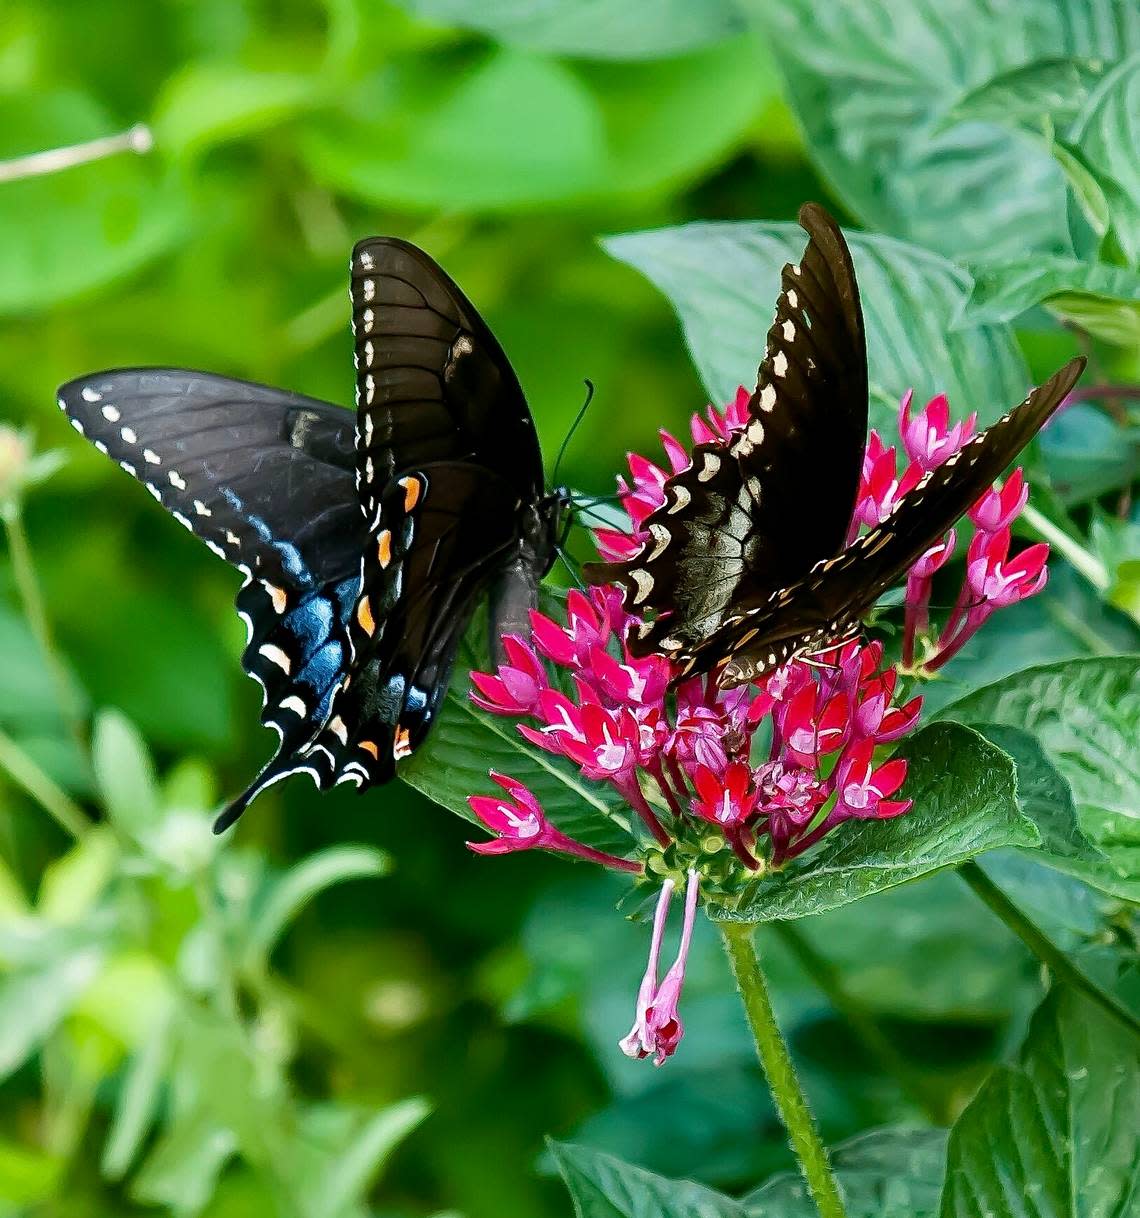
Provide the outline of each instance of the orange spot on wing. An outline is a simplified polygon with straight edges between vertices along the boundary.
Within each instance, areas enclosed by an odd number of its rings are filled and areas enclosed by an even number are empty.
[[[386,529],[380,532],[377,541],[377,548],[379,564],[382,569],[386,568],[391,560],[391,534],[390,530]]]
[[[379,752],[378,747],[373,741],[360,741],[358,747],[371,755],[374,760],[378,760],[378,756]]]
[[[421,485],[419,479],[409,476],[399,480],[399,485],[405,489],[405,498],[404,507],[405,513],[410,513],[419,501],[421,493]]]
[[[397,760],[407,756],[413,751],[410,742],[410,734],[408,729],[398,727],[395,735],[395,739],[393,749],[393,757]]]
[[[360,600],[357,607],[357,622],[370,638],[375,632],[376,624],[373,616],[369,596],[363,596]]]

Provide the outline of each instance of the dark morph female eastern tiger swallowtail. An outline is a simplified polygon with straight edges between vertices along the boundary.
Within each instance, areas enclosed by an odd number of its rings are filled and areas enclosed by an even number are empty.
[[[680,676],[718,669],[718,683],[728,688],[753,679],[799,655],[815,653],[851,636],[870,607],[984,493],[1061,403],[1083,371],[1084,359],[1075,359],[914,487],[886,521],[843,548],[855,504],[867,431],[868,376],[862,312],[850,253],[837,223],[817,204],[804,204],[798,218],[810,239],[801,263],[783,267],[781,291],[746,423],[726,445],[707,443],[695,447],[691,466],[666,481],[664,504],[643,523],[649,538],[638,554],[624,562],[587,565],[587,579],[620,584],[628,607],[653,616],[629,642],[636,655],[660,651],[680,666]]]
[[[216,832],[231,825],[259,792],[286,775],[306,771],[321,789],[346,781],[362,789],[385,782],[427,736],[446,689],[458,643],[482,592],[492,590],[492,635],[524,629],[538,582],[552,564],[567,514],[565,492],[545,493],[540,448],[527,402],[503,350],[460,289],[425,252],[392,237],[359,242],[350,261],[357,413],[293,393],[196,371],[144,368],[104,371],[72,381],[60,390],[59,403],[78,431],[140,481],[173,516],[246,576],[236,603],[249,631],[242,666],[265,688],[262,720],[281,736],[277,754],[217,820]]]

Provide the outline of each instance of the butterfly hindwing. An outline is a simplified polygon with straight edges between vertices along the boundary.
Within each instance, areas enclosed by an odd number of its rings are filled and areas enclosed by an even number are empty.
[[[989,428],[978,434],[901,498],[888,518],[836,555],[822,561],[801,581],[774,593],[759,589],[735,604],[723,627],[698,650],[692,670],[706,670],[727,661],[719,679],[724,686],[739,685],[804,652],[835,641],[856,628],[859,620],[885,591],[897,583],[918,558],[942,537],[1004,471],[1068,395],[1084,369],[1084,358],[1072,360]]]
[[[280,736],[279,758],[308,740],[326,716],[333,685],[348,659],[347,616],[358,585],[359,553],[366,533],[353,488],[354,418],[341,407],[255,384],[180,368],[116,369],[72,381],[60,390],[60,403],[85,437],[144,484],[169,512],[245,575],[235,603],[249,634],[241,665],[264,689],[262,720]]]
[[[784,266],[774,322],[768,332],[766,352],[749,405],[749,422],[724,445],[711,443],[696,446],[690,467],[666,481],[664,504],[643,524],[650,538],[640,554],[623,563],[593,564],[586,570],[591,581],[615,581],[625,589],[627,605],[639,612],[651,609],[657,616],[631,645],[638,654],[658,650],[677,656],[692,650],[716,630],[740,588],[778,588],[803,576],[817,560],[834,554],[843,544],[857,492],[867,421],[867,371],[863,321],[850,253],[838,227],[822,208],[806,204],[799,217],[810,238],[801,263]]]
[[[516,547],[512,490],[488,470],[470,464],[445,462],[397,474],[379,499],[380,527],[365,545],[359,595],[349,619],[354,660],[352,677],[337,690],[326,725],[302,758],[319,771],[319,786],[349,780],[362,789],[390,780],[398,762],[412,753],[426,737],[444,697],[455,652],[479,597]]]

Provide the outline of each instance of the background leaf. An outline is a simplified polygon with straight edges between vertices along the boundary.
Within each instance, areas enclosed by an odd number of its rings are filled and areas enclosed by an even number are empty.
[[[1044,148],[991,123],[967,122],[941,132],[943,118],[964,93],[999,74],[1046,57],[1069,56],[1113,61],[1140,47],[1140,35],[1129,0],[1076,0],[1060,7],[1049,0],[1026,0],[1003,10],[1000,36],[994,38],[993,11],[983,0],[956,0],[949,10],[937,0],[920,0],[901,9],[889,0],[856,0],[839,9],[821,8],[807,0],[748,0],[748,8],[772,40],[790,98],[820,169],[852,211],[867,225],[903,236],[952,257],[1012,257],[1031,249],[1047,253],[1069,252],[1062,176]]]
[[[740,1203],[693,1182],[668,1180],[590,1148],[554,1142],[550,1148],[573,1201],[576,1218],[680,1218],[744,1218],[744,1210]]]
[[[940,716],[967,723],[1003,723],[1035,735],[1048,756],[1072,788],[1083,832],[1109,859],[1120,878],[1135,877],[1140,859],[1140,814],[1136,802],[1140,784],[1135,743],[1140,725],[1140,663],[1135,656],[1089,658],[1027,669],[977,691],[939,712]]]
[[[1133,1037],[1114,1020],[1086,1000],[1058,986],[1035,1015],[1016,1063],[997,1069],[955,1125],[950,1137],[942,1218],[972,1218],[981,1212],[997,1218],[1075,1218],[1079,1215],[1128,1213],[1140,1187],[1134,1130],[1140,1120],[1140,1074]]]
[[[848,1218],[934,1218],[938,1214],[946,1156],[946,1130],[913,1126],[898,1126],[868,1132],[835,1147],[830,1156],[843,1193]],[[748,1218],[815,1218],[816,1212],[800,1173],[783,1173],[742,1198]]]
[[[509,44],[557,54],[625,60],[669,56],[715,42],[739,31],[743,23],[732,0],[704,0],[697,6],[681,0],[647,0],[632,7],[621,0],[500,0],[491,6],[475,0],[401,0],[412,11],[433,21],[480,30]]]
[[[991,421],[1024,396],[1029,376],[1010,332],[1002,325],[951,331],[965,299],[969,280],[950,264],[925,250],[888,238],[852,232],[849,236],[866,317],[872,400],[872,424],[892,435],[899,397],[910,387],[921,397],[947,392],[955,411],[978,410],[984,422]],[[716,403],[730,400],[739,384],[753,385],[784,263],[798,260],[807,238],[797,224],[698,224],[607,238],[603,246],[614,256],[636,267],[664,292],[680,316],[689,348],[708,392]]]

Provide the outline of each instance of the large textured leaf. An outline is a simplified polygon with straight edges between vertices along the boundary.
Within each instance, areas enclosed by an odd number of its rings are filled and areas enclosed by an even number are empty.
[[[940,257],[901,241],[853,232],[850,241],[866,316],[872,397],[872,423],[892,433],[893,412],[902,393],[912,386],[920,397],[946,392],[957,411],[978,410],[984,421],[991,421],[1024,396],[1029,374],[1006,326],[982,326],[951,332],[968,292],[969,278]],[[782,264],[799,258],[806,239],[798,225],[787,223],[699,223],[608,238],[604,244],[609,253],[639,269],[663,291],[679,314],[694,361],[714,401],[729,401],[739,384],[752,385],[774,307]]]
[[[1140,902],[1140,876],[1122,874],[1105,853],[1088,838],[1082,829],[1070,786],[1049,759],[1037,737],[1020,728],[1004,724],[978,724],[974,726],[992,742],[1013,758],[1017,771],[1018,798],[1023,811],[1036,825],[1041,836],[1041,846],[1030,852],[1030,856],[1042,863],[1076,877],[1109,894]]]
[[[1027,669],[987,686],[938,712],[943,717],[971,724],[1005,724],[1032,733],[1072,788],[1083,833],[1106,854],[1119,880],[1131,882],[1140,874],[1140,756],[1136,744],[1140,733],[1140,656],[1091,657]]]
[[[858,1136],[834,1148],[831,1160],[844,1196],[847,1218],[936,1218],[945,1168],[947,1133],[942,1129],[901,1125],[879,1129]],[[783,1172],[743,1198],[748,1218],[816,1218],[817,1212],[799,1172]]]
[[[1078,117],[1091,92],[1108,67],[1104,60],[1063,57],[1044,58],[1000,73],[970,91],[951,107],[947,122],[971,120],[1021,126],[1040,133],[1045,119],[1055,127],[1066,126]]]
[[[1107,74],[1093,91],[1068,136],[1067,143],[1073,156],[1092,173],[1107,205],[1110,233],[1127,263],[1134,267],[1140,264],[1140,164],[1135,153],[1140,141],[1140,56],[1138,52]]]
[[[915,802],[906,815],[885,821],[849,822],[833,831],[815,851],[748,886],[736,906],[714,909],[713,916],[729,921],[760,922],[805,917],[832,909],[946,867],[955,866],[987,850],[1006,845],[1034,846],[1040,840],[1036,829],[1017,807],[1014,765],[1008,757],[971,730],[954,724],[930,726],[908,740],[898,752],[909,760],[909,772],[901,795]]]
[[[984,0],[914,0],[901,6],[892,0],[855,0],[839,5],[822,5],[810,0],[748,0],[747,6],[772,39],[788,93],[818,165],[848,206],[868,225],[899,234],[951,256],[1008,257],[1034,250],[1054,253],[1071,251],[1066,222],[1064,178],[1044,147],[992,122],[963,122],[943,131],[943,119],[962,95],[1002,72],[1048,57],[1071,56],[1113,61],[1140,47],[1140,22],[1133,0],[1028,0],[996,7]]]
[[[470,702],[470,669],[489,669],[486,615],[479,612],[469,630],[454,669],[442,712],[427,741],[398,771],[402,779],[448,809],[472,820],[466,796],[498,790],[488,778],[489,769],[508,774],[526,784],[538,797],[550,819],[573,838],[618,854],[628,853],[631,841],[627,828],[630,811],[610,787],[583,779],[572,764],[529,745],[518,733],[513,718],[489,715]],[[543,602],[545,610],[558,615],[558,603],[548,596]]]
[[[1035,1014],[1017,1062],[997,1068],[951,1130],[941,1218],[1126,1218],[1135,1213],[1140,1191],[1140,1158],[1136,1136],[1140,1123],[1140,1064],[1133,1036],[1099,1008],[1073,993],[1057,987]]]
[[[576,1218],[746,1218],[746,1212],[740,1202],[693,1182],[670,1180],[585,1146],[553,1142],[550,1149],[572,1199]]]
[[[506,44],[557,54],[620,60],[632,60],[670,56],[721,40],[739,30],[743,24],[732,0],[644,0],[632,5],[628,0],[497,0],[492,5],[483,0],[400,0],[404,7],[420,16],[440,23],[479,30]]]
[[[1093,333],[1107,341],[1124,345],[1140,342],[1140,274],[1126,268],[1044,255],[970,268],[975,282],[959,325],[1011,322],[1025,311],[1041,303],[1066,320],[1079,313]]]
[[[132,153],[123,153],[55,173],[0,184],[0,228],[4,233],[3,273],[0,277],[0,314],[16,314],[70,300],[128,275],[165,252],[185,225],[182,200],[174,187],[162,184],[155,164]],[[117,127],[93,100],[79,93],[12,93],[0,99],[0,161],[112,135]]]

